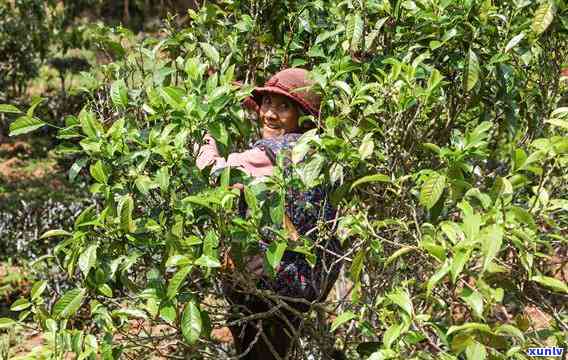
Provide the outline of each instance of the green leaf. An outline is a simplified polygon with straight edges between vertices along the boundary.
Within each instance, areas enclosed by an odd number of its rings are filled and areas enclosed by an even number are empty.
[[[53,316],[57,319],[65,319],[73,316],[80,307],[82,303],[86,293],[86,289],[74,289],[67,292],[57,301],[53,307],[52,312]]]
[[[38,299],[43,293],[47,287],[48,285],[47,281],[43,280],[34,283],[31,290],[31,299],[32,301]]]
[[[496,256],[500,250],[503,238],[503,229],[501,225],[493,224],[483,229],[480,235],[482,243],[482,252],[485,257],[483,267],[483,271],[485,271],[491,262]]]
[[[466,238],[469,242],[476,242],[478,239],[477,235],[479,234],[479,230],[481,225],[481,216],[476,213],[472,214],[468,214],[464,217],[463,222],[463,231]]]
[[[128,104],[128,92],[124,81],[125,80],[121,79],[116,81],[111,85],[110,94],[112,100],[115,106],[123,108],[126,108]]]
[[[532,30],[538,35],[542,34],[549,27],[553,20],[556,12],[556,7],[554,1],[548,0],[541,4],[534,14],[532,25]]]
[[[268,248],[266,252],[266,258],[269,265],[274,269],[276,269],[280,262],[285,251],[287,247],[286,242],[272,242]]]
[[[23,112],[16,107],[12,105],[8,104],[0,104],[0,113],[7,113],[20,114]]]
[[[557,127],[563,128],[568,130],[568,121],[566,120],[559,119],[555,118],[553,118],[546,121],[545,122]]]
[[[179,110],[183,109],[184,104],[183,97],[185,96],[185,92],[181,88],[173,87],[169,86],[171,87],[158,88],[158,92],[165,102],[173,108]],[[176,124],[170,124],[164,129],[164,133],[161,136],[162,140],[167,139],[170,131],[174,129]]]
[[[78,262],[79,267],[86,279],[90,270],[95,266],[97,257],[97,250],[98,244],[91,244],[80,256]]]
[[[430,296],[432,291],[435,286],[443,277],[447,275],[450,270],[450,264],[449,259],[447,259],[441,268],[435,273],[431,276],[427,283],[427,294],[428,298]]]
[[[28,300],[24,298],[21,298],[17,300],[10,306],[10,310],[15,312],[24,310],[28,308],[33,304],[28,301]]]
[[[399,324],[394,324],[389,327],[385,332],[383,335],[383,342],[386,348],[390,349],[392,345],[399,337],[401,333],[404,326],[405,325],[401,323]]]
[[[463,248],[458,248],[455,253],[452,259],[451,268],[450,270],[452,281],[455,284],[458,277],[462,272],[465,265],[469,259],[471,255],[471,250]]]
[[[336,36],[345,31],[345,26],[341,25],[335,30],[331,31],[320,32],[316,38],[314,45],[316,45]]]
[[[375,175],[371,175],[365,176],[357,180],[351,185],[350,190],[351,191],[356,187],[366,183],[377,182],[385,182],[390,183],[392,182],[390,177],[386,175],[382,174],[373,174]]]
[[[350,86],[344,81],[340,81],[338,80],[332,82],[332,85],[342,90],[350,97],[352,96],[352,90]]]
[[[495,333],[498,334],[508,334],[512,336],[516,337],[520,339],[524,342],[525,340],[524,334],[521,330],[514,326],[509,324],[504,324],[495,328]]]
[[[44,233],[40,238],[41,239],[50,238],[48,237],[65,236],[72,236],[72,233],[66,231],[61,229],[58,229],[54,230],[50,230]]]
[[[469,288],[465,287],[462,292],[461,298],[472,310],[474,315],[478,318],[483,318],[483,298],[479,292],[473,291]]]
[[[359,151],[360,157],[363,161],[364,160],[370,157],[373,153],[374,148],[374,144],[372,136],[372,134],[367,134],[369,135],[366,135],[361,144],[359,148]]]
[[[429,150],[433,152],[438,155],[440,155],[441,151],[440,147],[438,145],[431,143],[425,143],[423,144],[422,144],[424,148]]]
[[[386,17],[385,17],[378,20],[373,28],[373,30],[369,32],[365,38],[365,51],[369,51],[371,48],[375,40],[380,33],[380,31],[385,22],[390,18]]]
[[[101,160],[98,160],[96,163],[91,165],[90,168],[90,173],[93,178],[98,182],[103,184],[107,184],[108,180],[108,175],[103,164]]]
[[[9,129],[10,131],[9,136],[15,136],[28,133],[33,131],[46,125],[46,123],[36,117],[22,116],[10,124]]]
[[[88,137],[93,139],[98,138],[102,134],[103,130],[101,125],[95,117],[93,113],[85,108],[79,113],[79,120],[83,133]]]
[[[169,172],[167,167],[162,167],[157,171],[156,175],[155,180],[161,190],[165,192],[168,189],[170,181],[170,177]]]
[[[313,187],[320,174],[322,169],[325,162],[325,158],[317,153],[311,160],[299,169],[299,174],[302,181],[307,187]]]
[[[422,186],[420,193],[419,199],[420,203],[428,209],[431,209],[437,203],[441,196],[445,188],[446,184],[446,176],[438,174],[434,174],[427,179]]]
[[[506,46],[504,51],[507,52],[512,49],[525,37],[525,33],[523,32],[521,32],[521,33],[515,36],[510,40]]]
[[[213,122],[215,123],[210,123],[208,126],[208,130],[212,137],[219,143],[225,146],[229,145],[229,133],[225,124],[221,122]]]
[[[454,333],[459,332],[464,332],[479,331],[487,333],[492,333],[490,328],[487,324],[477,323],[467,323],[462,325],[456,326],[452,326],[448,329],[447,334],[448,336]]]
[[[364,22],[362,18],[359,14],[355,14],[352,20],[352,22],[351,44],[350,47],[351,51],[355,52],[359,50],[362,37],[364,28]]]
[[[531,229],[536,230],[537,230],[537,227],[534,219],[532,215],[526,210],[520,207],[516,206],[512,206],[511,211],[520,224],[524,225],[528,225]]]
[[[546,276],[533,276],[530,281],[534,281],[556,292],[568,294],[568,287],[566,283],[558,279]]]
[[[366,254],[366,249],[362,248],[357,254],[353,260],[351,267],[349,272],[351,280],[355,282],[359,281],[361,271],[363,267]]]
[[[385,262],[384,267],[388,266],[391,262],[395,260],[399,257],[415,249],[414,247],[410,247],[406,246],[401,248],[396,251],[391,255],[389,257]]]
[[[7,328],[15,325],[16,323],[17,322],[12,319],[8,318],[0,318],[0,329],[5,328]]]
[[[354,313],[350,311],[346,311],[337,317],[333,322],[331,326],[331,332],[334,332],[338,327],[347,322],[357,317]]]
[[[113,297],[113,293],[112,290],[108,284],[102,284],[97,286],[97,291],[101,294],[107,297]]]
[[[216,48],[209,44],[208,43],[200,42],[199,44],[206,56],[211,60],[214,65],[218,64],[220,56]]]
[[[185,266],[177,271],[175,275],[171,278],[168,284],[167,291],[167,295],[168,299],[172,299],[177,295],[178,291],[186,277],[192,271],[192,266]]]
[[[140,175],[136,178],[135,182],[135,186],[143,195],[147,195],[149,193],[149,189],[150,190],[160,186],[156,183],[146,175]]]
[[[412,302],[409,295],[406,291],[400,289],[395,292],[387,295],[387,298],[400,307],[410,316],[412,316],[413,312],[413,307]]]
[[[467,346],[465,351],[466,357],[467,360],[482,360],[486,359],[487,353],[484,345],[479,343],[480,342],[474,341],[471,345]]]
[[[114,317],[121,316],[123,316],[129,318],[147,319],[148,317],[144,311],[138,309],[124,308],[123,308],[113,311],[111,315]]]
[[[553,118],[559,118],[568,117],[568,106],[563,106],[565,107],[560,107],[556,109],[551,113],[550,117]]]
[[[443,77],[437,69],[433,69],[430,76],[428,80],[427,87],[430,92],[437,88],[441,81],[442,81]]]
[[[221,267],[219,260],[208,255],[203,254],[203,255],[198,258],[194,263],[196,265],[208,268],[217,268]]]
[[[118,212],[120,219],[120,224],[122,229],[126,232],[131,233],[135,231],[136,229],[132,216],[133,211],[134,207],[134,203],[132,198],[130,194],[121,197],[118,204]]]
[[[176,309],[173,305],[171,301],[162,301],[160,304],[160,308],[159,313],[160,317],[167,322],[167,323],[172,324],[176,321],[177,315]]]
[[[474,51],[470,49],[468,54],[469,54],[467,73],[466,88],[467,91],[471,91],[475,86],[478,82],[480,69],[479,62],[478,58]]]
[[[200,336],[202,329],[202,319],[201,312],[194,300],[190,300],[186,305],[182,315],[181,322],[181,326],[182,334],[186,342],[191,345],[196,343]]]
[[[464,238],[465,240],[465,236],[459,225],[453,222],[447,221],[445,221],[440,224],[440,228],[442,231],[450,241],[454,244],[461,242]]]

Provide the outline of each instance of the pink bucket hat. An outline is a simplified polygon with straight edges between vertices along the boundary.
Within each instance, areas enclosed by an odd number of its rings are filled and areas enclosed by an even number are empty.
[[[289,68],[281,71],[272,76],[262,87],[256,87],[253,91],[251,96],[245,100],[244,105],[257,111],[258,113],[263,95],[268,93],[279,94],[287,97],[301,107],[305,112],[319,118],[320,96],[308,88],[315,83],[308,78],[309,73],[307,70],[299,68]]]

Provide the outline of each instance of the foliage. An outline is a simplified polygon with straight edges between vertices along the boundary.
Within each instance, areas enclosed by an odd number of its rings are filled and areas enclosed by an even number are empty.
[[[0,87],[7,95],[18,96],[22,94],[25,89],[27,81],[38,75],[39,66],[49,52],[51,28],[47,20],[50,1],[36,0],[18,0],[14,2],[6,1],[0,2]]]
[[[524,359],[526,347],[567,344],[566,281],[555,276],[552,260],[566,256],[567,201],[567,109],[558,103],[567,86],[559,77],[566,56],[567,8],[564,2],[416,1],[260,1],[211,2],[191,14],[190,28],[166,27],[164,39],[138,39],[126,29],[94,28],[94,41],[115,60],[83,75],[83,87],[92,101],[80,113],[66,117],[66,128],[59,130],[60,152],[79,156],[69,173],[75,179],[80,169],[88,169],[97,204],[84,209],[71,228],[43,234],[61,239],[52,253],[75,287],[60,295],[54,306],[45,306],[43,298],[55,290],[41,283],[17,305],[23,309],[20,322],[30,316],[57,342],[56,357],[71,351],[82,357],[114,358],[123,353],[160,353],[160,341],[175,341],[177,352],[190,356],[219,358],[223,351],[211,340],[210,329],[227,324],[229,315],[217,304],[222,301],[221,284],[235,277],[224,270],[222,256],[230,247],[238,269],[243,265],[239,253],[251,252],[259,238],[259,225],[267,219],[279,223],[283,187],[333,184],[333,201],[341,208],[336,230],[345,250],[344,267],[353,285],[349,296],[311,305],[301,332],[311,340],[298,343],[304,354],[324,358],[335,344],[352,358],[362,358]],[[216,138],[224,153],[243,148],[256,133],[239,105],[251,87],[284,66],[308,66],[323,98],[319,132],[307,132],[292,153],[297,162],[294,179],[285,178],[280,170],[265,183],[250,182],[231,172],[222,173],[219,184],[195,167],[195,150],[207,130]],[[238,216],[238,192],[228,185],[244,181],[247,206],[254,211],[245,219]],[[161,338],[130,330],[135,320],[148,326],[163,325],[168,329]],[[543,329],[527,321],[526,309],[535,306],[550,317]],[[39,125],[32,109],[11,131],[21,134]],[[314,244],[307,240],[293,249],[314,256]],[[267,254],[269,263],[279,262],[275,250]],[[238,79],[248,84],[241,87],[233,82]]]

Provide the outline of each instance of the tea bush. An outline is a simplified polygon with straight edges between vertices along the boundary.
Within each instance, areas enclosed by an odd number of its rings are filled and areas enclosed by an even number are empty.
[[[215,341],[210,331],[231,322],[221,291],[224,281],[237,281],[239,271],[227,271],[223,257],[230,248],[237,269],[242,267],[242,256],[259,240],[258,225],[266,217],[280,223],[284,187],[331,185],[333,202],[341,208],[332,235],[322,231],[319,237],[339,236],[345,253],[338,258],[351,282],[349,293],[309,305],[292,358],[329,358],[337,347],[349,358],[476,359],[525,359],[527,347],[566,346],[568,289],[565,276],[566,269],[568,109],[558,103],[568,84],[560,75],[567,57],[568,11],[564,1],[335,1],[274,1],[211,1],[191,13],[191,26],[179,29],[170,21],[160,37],[138,38],[124,28],[93,27],[94,41],[115,60],[83,75],[83,88],[91,102],[80,113],[69,116],[59,134],[61,152],[79,157],[70,169],[72,179],[88,168],[97,204],[84,209],[70,229],[53,229],[42,236],[62,239],[53,249],[53,259],[77,287],[60,294],[52,307],[43,302],[55,292],[46,280],[35,284],[29,297],[18,300],[11,308],[21,311],[19,323],[31,318],[48,334],[54,358],[73,352],[80,358],[165,355],[181,358],[227,358],[227,348]],[[307,132],[293,150],[294,179],[285,178],[279,169],[266,183],[251,183],[226,170],[217,183],[195,166],[195,150],[207,131],[215,137],[224,154],[244,147],[257,133],[240,104],[250,90],[280,68],[289,66],[308,67],[323,99],[317,131]],[[319,241],[288,244],[282,235],[267,252],[267,263],[277,265],[285,247],[314,257]],[[30,111],[25,114],[5,105],[2,110],[20,115],[10,126],[14,136],[46,125]],[[239,193],[228,185],[243,181],[251,217],[241,218],[237,209]],[[546,314],[544,325],[529,317],[532,308]],[[262,293],[281,307],[286,304],[274,294]],[[14,320],[0,319],[0,326],[14,326]]]

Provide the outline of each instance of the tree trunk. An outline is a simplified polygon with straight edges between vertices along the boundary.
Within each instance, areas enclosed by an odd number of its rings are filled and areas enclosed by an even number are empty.
[[[129,0],[124,0],[124,5],[123,18],[123,22],[124,26],[128,26],[129,22],[130,22],[129,5]]]

